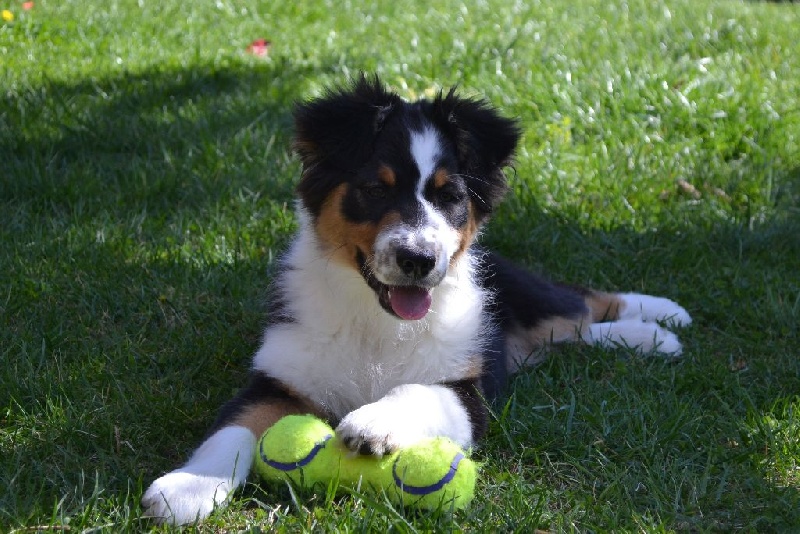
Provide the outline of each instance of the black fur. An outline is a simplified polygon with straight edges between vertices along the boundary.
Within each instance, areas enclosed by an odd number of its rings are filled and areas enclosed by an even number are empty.
[[[413,222],[421,216],[415,190],[419,171],[409,152],[409,132],[431,123],[443,136],[444,153],[439,155],[438,167],[447,169],[450,176],[445,187],[437,188],[430,181],[424,194],[453,228],[462,228],[468,221],[467,198],[477,223],[482,223],[502,199],[508,188],[503,168],[510,163],[521,133],[516,121],[501,116],[486,101],[458,96],[454,88],[446,93],[440,92],[434,99],[406,102],[387,90],[376,77],[360,76],[349,86],[332,90],[322,97],[299,105],[295,108],[296,149],[303,162],[303,174],[296,190],[313,216],[317,216],[332,190],[344,182],[348,184],[342,203],[342,214],[348,221],[376,223],[389,211],[397,212],[403,221]],[[574,289],[554,284],[519,268],[497,255],[474,246],[472,253],[480,257],[478,277],[481,285],[494,295],[486,306],[495,325],[484,359],[484,374],[478,386],[488,398],[496,397],[507,377],[505,354],[505,332],[516,327],[530,328],[554,316],[577,317],[587,312],[583,294]],[[355,259],[368,285],[375,290],[382,306],[388,313],[393,313],[380,284],[366,266],[366,251],[358,251]],[[396,184],[390,188],[378,178],[380,167],[388,165],[395,174]]]
[[[451,389],[458,397],[461,403],[466,409],[472,429],[473,440],[477,441],[485,435],[488,429],[488,425],[489,421],[484,389],[482,387],[480,379],[466,379],[458,381],[442,384]]]
[[[507,183],[502,169],[511,163],[510,159],[520,138],[521,131],[516,121],[501,117],[487,102],[457,96],[454,87],[446,95],[440,94],[433,102],[420,104],[427,110],[434,122],[442,131],[447,132],[455,145],[460,173],[466,177],[473,203],[481,215],[481,219],[490,214],[506,193]]]
[[[501,394],[505,388],[509,376],[506,359],[507,355],[506,350],[506,339],[504,331],[495,320],[488,330],[487,335],[489,339],[483,349],[483,366],[482,373],[480,377],[480,388],[487,402],[494,402]]]
[[[267,321],[267,326],[279,324],[293,323],[297,321],[290,313],[287,299],[279,283],[273,283],[270,287],[267,297],[267,308],[268,312]],[[280,281],[284,275],[286,270],[291,268],[285,266],[281,260],[279,267],[273,275],[276,281]]]
[[[267,403],[271,401],[297,401],[299,406],[303,404],[294,393],[278,380],[258,371],[250,371],[247,385],[238,391],[236,396],[223,405],[219,412],[216,420],[209,431],[209,435],[230,424],[242,411],[250,406]]]
[[[504,331],[517,326],[531,328],[552,317],[579,317],[588,312],[584,296],[577,288],[556,284],[521,268],[497,254],[475,247],[476,251],[483,259],[479,273],[481,284],[496,296],[489,304],[489,308]]]
[[[384,88],[377,78],[360,77],[351,86],[334,90],[295,109],[296,149],[304,166],[299,184],[301,232],[276,275],[270,317],[262,348],[255,354],[249,382],[221,411],[209,437],[184,466],[157,479],[142,497],[147,515],[181,524],[204,518],[246,479],[231,461],[253,457],[254,440],[279,418],[292,413],[311,413],[335,424],[339,438],[354,451],[381,455],[425,435],[447,435],[468,447],[486,434],[489,413],[486,401],[498,395],[509,373],[517,370],[527,354],[551,342],[584,341],[606,346],[616,342],[588,321],[619,319],[621,308],[637,300],[548,282],[471,243],[481,225],[493,211],[508,188],[504,168],[509,164],[521,133],[516,121],[502,117],[483,100],[460,97],[452,90],[433,99],[408,103]],[[692,321],[681,307],[664,299],[651,305],[650,296],[640,296],[642,321],[625,321],[619,326],[639,340],[653,334],[652,349],[663,339],[672,354],[680,353],[680,343],[653,322],[675,312],[685,325]],[[420,329],[397,329],[376,307],[355,273],[341,269],[358,269],[382,308],[398,320],[421,320],[429,311],[454,315],[434,317]],[[445,293],[432,293],[446,279]],[[457,396],[442,394],[441,385]]]
[[[296,129],[295,147],[303,163],[303,174],[296,190],[313,216],[318,215],[325,199],[335,187],[346,181],[354,187],[345,202],[346,214],[357,220],[373,221],[382,213],[380,200],[392,201],[395,207],[402,208],[402,196],[414,190],[402,187],[402,179],[416,174],[416,167],[406,151],[396,151],[401,147],[409,147],[408,130],[426,122],[433,123],[446,137],[447,154],[441,154],[441,164],[458,177],[446,192],[429,191],[430,200],[442,208],[455,207],[459,196],[468,195],[480,221],[491,212],[506,192],[507,184],[501,168],[509,163],[520,136],[520,130],[515,120],[502,117],[483,101],[457,96],[453,88],[446,94],[441,93],[431,101],[405,102],[397,95],[387,91],[378,79],[361,76],[351,86],[331,91],[323,97],[298,105],[294,113]],[[380,185],[374,179],[379,163],[390,163],[398,174],[400,198],[387,199],[381,196]],[[457,228],[465,220],[466,212],[450,213]]]
[[[406,105],[399,96],[386,90],[376,77],[371,79],[361,75],[350,87],[331,90],[324,97],[297,105],[294,112],[295,126],[295,149],[303,163],[304,173],[296,189],[313,215],[317,215],[327,195],[345,178],[364,165],[373,152],[377,134],[383,130],[384,125],[397,109]]]

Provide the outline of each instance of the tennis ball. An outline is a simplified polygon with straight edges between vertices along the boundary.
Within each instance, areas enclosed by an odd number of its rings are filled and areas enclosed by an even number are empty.
[[[425,508],[443,507],[464,508],[473,499],[478,466],[465,456],[459,447],[447,438],[431,438],[381,458],[354,454],[339,443],[334,437],[334,432],[326,423],[310,415],[283,417],[260,437],[256,451],[255,470],[266,480],[291,480],[299,486],[309,488],[317,484],[327,485],[334,480],[342,487],[384,492],[393,502]]]
[[[470,503],[474,495],[477,472],[477,465],[465,456],[459,447],[449,439],[439,437],[429,439],[402,450],[396,454],[392,466],[393,483],[399,491],[395,493],[403,504],[412,504],[426,508],[435,508],[441,505],[446,507],[451,503],[454,508],[464,508]]]
[[[291,415],[282,418],[266,431],[260,438],[256,449],[255,468],[259,475],[268,480],[282,480],[289,479],[302,486],[308,486],[331,476],[328,470],[336,459],[330,450],[333,443],[334,430],[323,421],[311,415]]]

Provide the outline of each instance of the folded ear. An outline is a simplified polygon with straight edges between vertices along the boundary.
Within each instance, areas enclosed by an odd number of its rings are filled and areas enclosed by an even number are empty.
[[[386,90],[377,76],[369,78],[362,73],[351,85],[330,90],[322,97],[297,105],[294,110],[295,128],[295,148],[306,166],[310,165],[323,164],[335,168],[348,169],[362,162],[369,153],[376,133],[380,130],[384,121],[402,101],[399,96]]]
[[[294,110],[295,130],[294,148],[299,155],[303,165],[303,175],[297,189],[306,206],[315,214],[321,202],[321,196],[331,191],[337,179],[342,179],[341,175],[357,169],[364,164],[372,151],[376,135],[389,115],[403,103],[400,97],[386,90],[377,76],[369,78],[362,73],[350,86],[337,88],[329,91],[322,97],[297,105]]]
[[[474,206],[484,215],[489,214],[502,198],[507,189],[507,182],[502,168],[510,164],[521,134],[517,121],[503,117],[489,104],[483,100],[458,97],[453,87],[445,96],[441,92],[433,103],[433,115],[438,127],[447,134],[455,145],[459,161],[459,172],[465,175],[472,193]]]

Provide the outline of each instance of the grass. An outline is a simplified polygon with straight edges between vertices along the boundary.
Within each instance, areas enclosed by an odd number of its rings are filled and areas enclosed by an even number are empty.
[[[206,2],[38,1],[30,12],[6,0],[16,19],[0,25],[0,433],[0,531],[62,530],[115,531],[154,528],[140,516],[139,497],[150,480],[181,462],[204,434],[217,408],[240,385],[267,311],[261,304],[272,264],[296,226],[290,203],[299,165],[290,152],[291,104],[361,70],[374,71],[409,99],[458,82],[464,94],[484,96],[523,122],[525,134],[513,175],[513,194],[482,239],[517,261],[566,281],[670,296],[690,310],[696,323],[682,333],[686,355],[676,362],[584,347],[562,347],[544,365],[515,377],[477,457],[484,464],[477,500],[468,511],[420,513],[393,509],[383,499],[365,496],[296,495],[287,489],[249,486],[199,530],[305,530],[694,531],[723,530],[786,531],[800,529],[800,105],[800,8],[792,3],[700,1],[455,2],[451,1],[372,3]],[[243,50],[259,36],[274,42],[268,59],[250,56]]]

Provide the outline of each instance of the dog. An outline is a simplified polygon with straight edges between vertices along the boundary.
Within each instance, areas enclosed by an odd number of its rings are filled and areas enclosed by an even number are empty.
[[[477,235],[508,189],[506,174],[522,132],[516,121],[502,116],[485,100],[460,96],[455,90],[410,103],[385,87],[377,77],[362,77],[295,107],[295,149],[302,162],[296,211],[300,227],[273,280],[268,323],[245,387],[222,408],[206,439],[183,466],[156,479],[142,497],[145,515],[176,525],[204,519],[247,479],[258,437],[282,416],[309,412],[331,422],[341,443],[354,453],[381,456],[431,436],[446,436],[465,448],[474,445],[488,429],[488,400],[496,396],[508,374],[539,360],[543,347],[569,341],[608,347],[623,345],[645,353],[681,354],[681,343],[669,328],[687,325],[692,321],[685,309],[669,299],[633,293],[612,293],[553,283],[528,272],[476,244]]]

